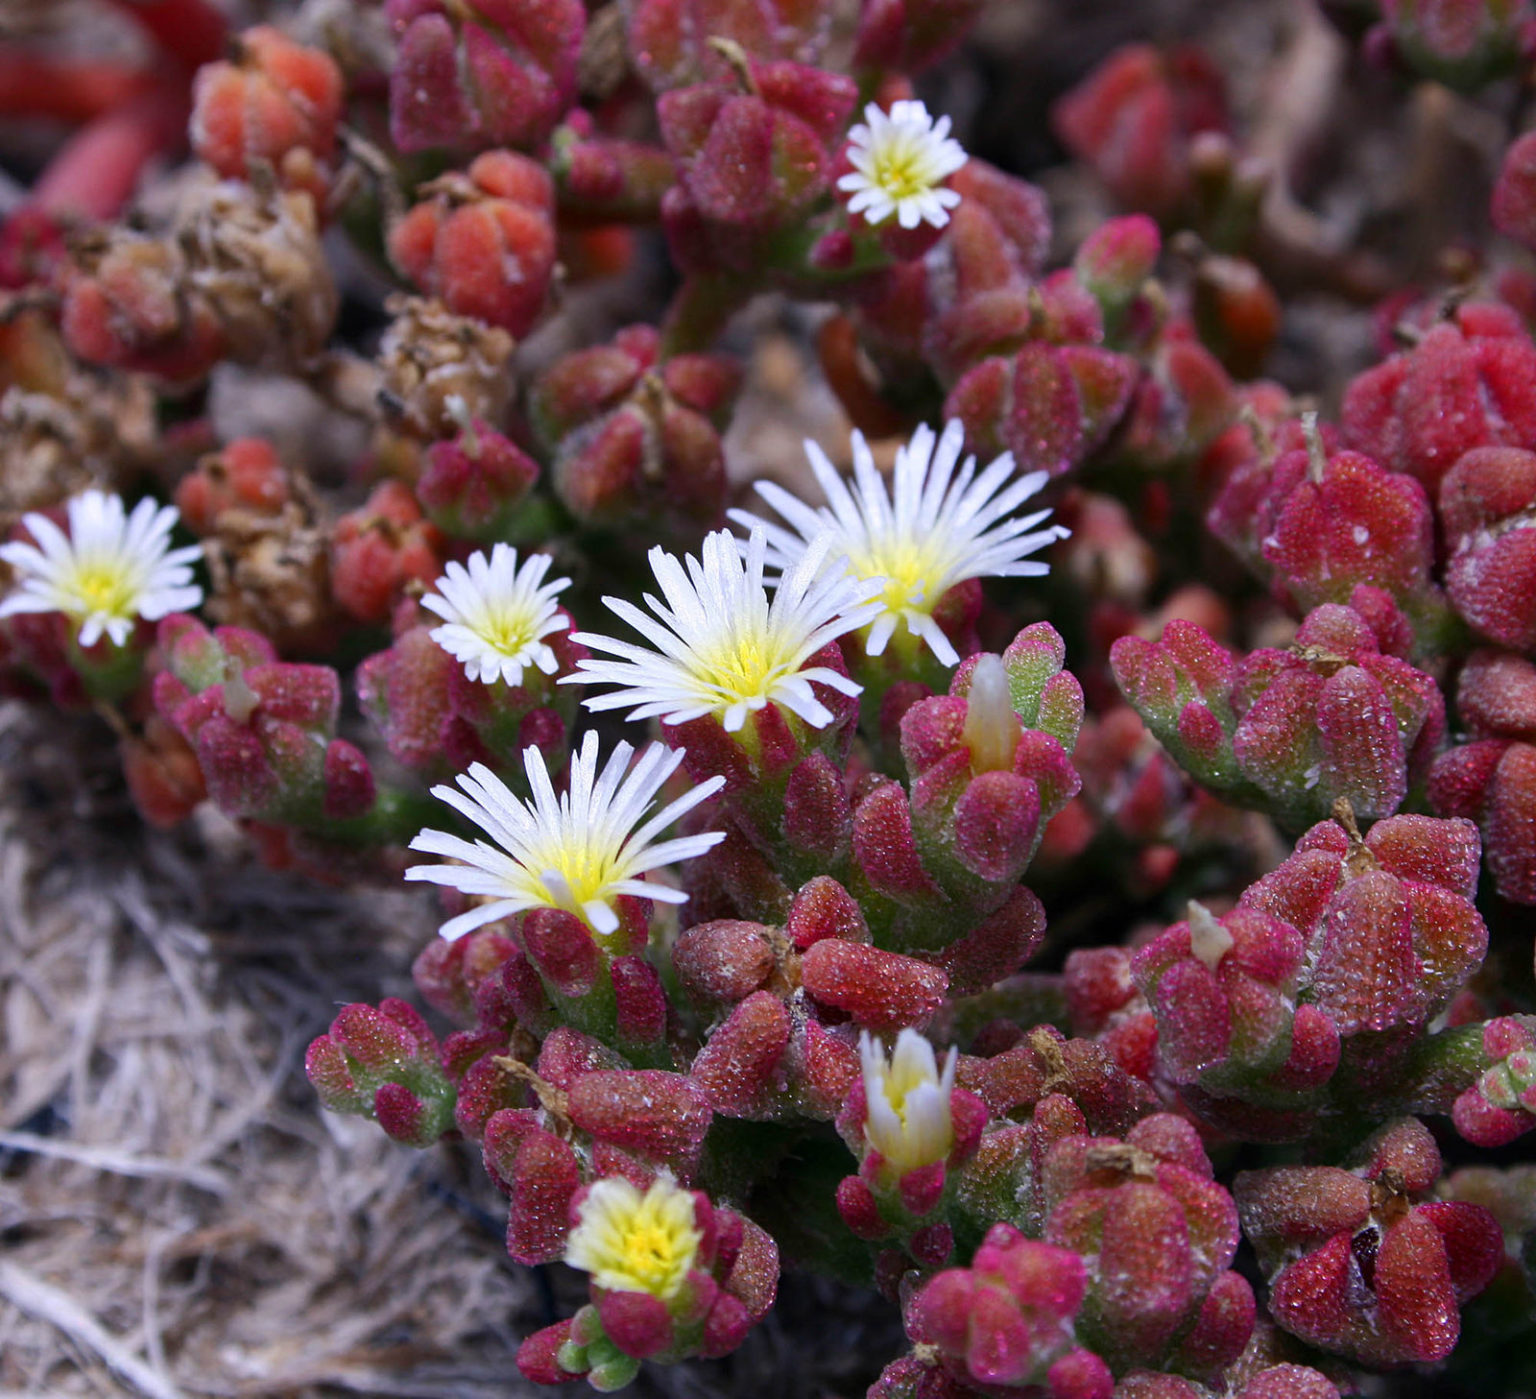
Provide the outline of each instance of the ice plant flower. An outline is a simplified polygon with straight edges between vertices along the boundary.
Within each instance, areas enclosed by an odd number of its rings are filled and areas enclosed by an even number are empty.
[[[500,679],[513,686],[520,684],[525,666],[533,665],[548,676],[558,668],[554,652],[541,638],[569,627],[569,620],[560,615],[554,599],[570,580],[566,578],[543,582],[551,562],[549,555],[533,553],[519,565],[516,549],[497,542],[488,558],[482,550],[471,554],[466,566],[451,561],[435,585],[437,591],[422,598],[422,605],[445,621],[429,633],[433,641],[463,664],[468,680],[491,684]]]
[[[943,187],[943,181],[960,169],[969,158],[960,144],[948,135],[951,120],[946,116],[933,120],[922,101],[906,100],[894,102],[888,114],[873,102],[865,107],[866,122],[854,125],[849,132],[848,159],[855,169],[838,180],[838,188],[851,196],[847,201],[848,212],[862,215],[870,225],[878,225],[895,214],[901,227],[914,230],[923,221],[938,229],[949,223],[949,211],[961,202],[959,192]]]
[[[911,1027],[902,1029],[890,1057],[882,1044],[866,1031],[860,1035],[860,1054],[866,1106],[865,1135],[868,1144],[883,1157],[897,1176],[945,1160],[953,1145],[954,1134],[951,1103],[956,1067],[956,1051],[951,1047],[941,1072],[931,1043]]]
[[[770,603],[763,579],[768,543],[765,530],[756,527],[743,545],[724,529],[705,536],[701,561],[688,554],[682,561],[657,547],[648,556],[666,602],[643,595],[655,618],[623,599],[605,596],[605,605],[649,641],[655,650],[597,634],[577,633],[575,640],[620,659],[583,659],[577,674],[561,680],[615,684],[624,688],[583,701],[593,711],[631,707],[631,720],[657,716],[675,725],[713,713],[728,732],[741,730],[749,713],[774,703],[790,710],[814,728],[826,727],[834,717],[811,689],[815,681],[853,697],[862,687],[831,668],[805,664],[828,643],[872,620],[880,608],[872,587],[853,576],[830,555],[831,539],[815,539],[783,573]]]
[[[658,1174],[643,1193],[629,1180],[616,1175],[595,1182],[579,1207],[579,1221],[569,1236],[565,1262],[592,1275],[596,1286],[611,1291],[643,1292],[667,1302],[679,1293],[695,1260],[703,1237],[696,1224],[693,1197],[665,1173]]]
[[[115,646],[125,645],[138,618],[152,621],[199,606],[203,591],[193,581],[191,562],[201,556],[201,546],[169,549],[170,533],[179,517],[177,510],[145,498],[129,514],[119,496],[89,489],[68,501],[68,535],[44,515],[29,512],[23,520],[35,543],[15,541],[0,546],[0,557],[17,571],[18,585],[0,604],[0,617],[23,613],[59,612],[79,624],[78,643],[89,648],[105,633]]]
[[[568,790],[557,797],[541,751],[532,745],[523,752],[532,801],[521,800],[488,768],[478,763],[456,779],[462,791],[441,784],[432,793],[492,837],[496,845],[426,828],[412,842],[410,848],[463,863],[415,866],[405,871],[407,880],[424,880],[490,900],[443,923],[439,933],[450,941],[507,915],[541,907],[565,910],[586,922],[599,936],[613,933],[620,925],[612,900],[624,894],[681,905],[686,893],[642,878],[648,871],[702,854],[724,837],[722,832],[706,832],[653,843],[653,838],[724,785],[721,777],[698,785],[647,818],[646,811],[685,755],[656,743],[648,748],[631,770],[632,745],[619,743],[599,773],[597,735],[589,730],[572,762]]]
[[[942,664],[954,666],[960,657],[931,614],[945,593],[958,583],[984,576],[1040,576],[1049,571],[1045,563],[1027,561],[1026,556],[1070,533],[1060,525],[1037,529],[1050,510],[1014,518],[1011,513],[1045,484],[1049,473],[1039,471],[1014,479],[1014,458],[1006,452],[977,474],[975,457],[959,461],[964,442],[964,425],[952,420],[939,437],[924,424],[897,453],[891,494],[861,433],[853,433],[854,479],[852,490],[815,442],[805,442],[812,469],[830,505],[812,508],[773,482],[758,482],[757,491],[793,529],[784,529],[743,510],[730,512],[737,523],[766,530],[770,562],[788,570],[821,534],[831,535],[831,553],[843,555],[853,576],[880,585],[881,610],[874,618],[864,647],[869,655],[881,655],[899,624],[923,639]]]

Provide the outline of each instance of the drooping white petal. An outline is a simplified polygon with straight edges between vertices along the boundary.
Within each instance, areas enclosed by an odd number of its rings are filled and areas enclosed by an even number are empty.
[[[68,534],[42,514],[27,514],[22,521],[36,545],[16,541],[0,547],[0,557],[16,571],[16,586],[0,603],[0,617],[22,613],[60,612],[79,625],[78,644],[89,647],[105,635],[117,646],[125,645],[138,618],[153,621],[200,605],[203,594],[193,580],[192,562],[203,555],[200,545],[171,550],[169,537],[179,517],[175,508],[142,499],[130,515],[118,496],[90,489],[67,502]]]
[[[650,616],[622,598],[604,598],[607,607],[643,637],[652,649],[595,633],[578,633],[574,639],[611,657],[580,660],[577,674],[564,680],[613,684],[622,688],[583,701],[592,710],[628,709],[631,720],[658,716],[674,724],[714,714],[728,732],[741,729],[749,713],[773,702],[793,712],[813,727],[824,727],[834,717],[812,691],[812,681],[854,696],[861,687],[832,668],[806,665],[828,642],[867,623],[880,610],[873,589],[828,555],[828,544],[812,542],[785,572],[771,601],[764,585],[764,569],[770,550],[765,530],[756,530],[748,541],[738,541],[726,530],[705,537],[700,557],[675,558],[659,548],[650,552],[651,565],[664,600],[645,594]]]
[[[541,750],[530,746],[523,754],[532,800],[519,799],[492,771],[479,763],[457,778],[458,787],[436,786],[432,793],[493,838],[495,846],[432,829],[421,831],[410,848],[462,863],[414,866],[404,877],[454,888],[469,895],[494,899],[495,914],[479,907],[446,922],[439,931],[451,940],[499,917],[540,907],[564,909],[604,936],[619,926],[612,902],[626,893],[679,904],[687,898],[680,891],[642,879],[651,870],[699,856],[723,838],[723,832],[705,832],[656,843],[652,837],[717,791],[725,779],[718,776],[688,791],[646,821],[648,810],[685,755],[653,744],[631,768],[632,746],[620,742],[599,772],[597,735],[589,731],[572,760],[568,790],[557,796]]]
[[[758,491],[791,528],[785,529],[744,510],[729,512],[735,522],[765,533],[768,560],[787,572],[814,546],[843,557],[855,578],[878,585],[881,607],[864,641],[868,654],[880,655],[899,625],[924,640],[943,665],[956,665],[959,656],[932,616],[947,590],[973,577],[1042,575],[1048,567],[1026,557],[1069,533],[1061,526],[1038,528],[1051,512],[1042,510],[1019,518],[1012,513],[1047,482],[1043,471],[1015,478],[1012,454],[1003,453],[978,474],[974,457],[961,461],[965,430],[956,420],[938,437],[926,424],[898,451],[890,484],[882,477],[861,434],[853,433],[854,478],[850,486],[815,444],[805,444],[812,470],[829,503],[814,509],[773,483],[759,483]]]

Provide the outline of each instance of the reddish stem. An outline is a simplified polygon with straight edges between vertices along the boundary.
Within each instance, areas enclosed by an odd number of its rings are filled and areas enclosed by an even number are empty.
[[[20,47],[0,45],[0,116],[44,117],[76,125],[88,122],[153,86],[155,79],[141,70],[106,61],[64,61]]]
[[[94,120],[63,145],[31,190],[27,207],[55,217],[72,216],[95,221],[115,217],[131,194],[145,165],[155,156],[175,146],[183,136],[189,108],[187,95],[177,84],[141,94]]]
[[[109,0],[117,7],[132,17],[156,42],[165,53],[189,72],[223,56],[228,33],[227,22],[218,9],[207,0]]]

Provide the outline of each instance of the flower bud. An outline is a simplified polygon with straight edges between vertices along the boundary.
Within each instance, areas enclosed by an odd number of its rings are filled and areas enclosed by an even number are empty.
[[[390,997],[375,1007],[362,1004],[349,1005],[339,1012],[328,1033],[311,1042],[306,1057],[306,1072],[328,1110],[373,1117],[392,1138],[419,1147],[431,1144],[453,1125],[454,1090],[439,1062],[437,1042],[418,1013],[405,1002]]]
[[[195,76],[189,134],[194,153],[225,178],[251,180],[254,166],[269,166],[285,188],[306,190],[322,206],[328,189],[343,96],[342,77],[334,61],[324,51],[299,45],[271,26],[256,26],[237,36],[234,59],[204,65]]]
[[[1475,91],[1491,81],[1514,71],[1523,57],[1529,56],[1534,18],[1529,4],[1507,0],[1383,0],[1381,34],[1374,41],[1388,43],[1394,57],[1418,74],[1463,91]]]
[[[1053,125],[1071,152],[1091,166],[1121,205],[1162,217],[1173,214],[1191,193],[1190,140],[1199,133],[1227,129],[1226,101],[1220,72],[1200,49],[1185,46],[1165,53],[1145,44],[1121,47],[1054,106]]]
[[[1413,346],[1358,376],[1347,388],[1341,412],[1345,442],[1390,469],[1417,477],[1433,498],[1447,472],[1466,451],[1485,446],[1525,446],[1536,440],[1536,349],[1517,324],[1489,324],[1475,305],[1463,305],[1453,320],[1435,325]]]
[[[511,441],[482,420],[468,420],[453,440],[434,442],[427,450],[415,493],[429,521],[447,535],[483,541],[516,540],[519,509],[539,476],[539,466]]]
[[[1351,1171],[1332,1167],[1282,1167],[1238,1174],[1235,1187],[1244,1226],[1271,1281],[1270,1312],[1283,1328],[1315,1345],[1372,1366],[1433,1362],[1450,1353],[1460,1331],[1459,1305],[1482,1290],[1503,1260],[1502,1235],[1492,1215],[1478,1205],[1424,1201],[1440,1169],[1440,1159],[1428,1130],[1411,1118],[1379,1130],[1362,1148]]]
[[[399,41],[398,54],[390,76],[390,133],[395,145],[405,154],[437,147],[489,146],[538,147],[553,131],[575,96],[578,58],[585,26],[585,10],[578,0],[479,0],[472,10],[441,0],[387,0],[385,11]]]
[[[529,332],[543,308],[554,267],[553,189],[550,177],[538,163],[509,151],[497,150],[478,155],[463,174],[451,172],[421,188],[428,198],[415,205],[389,232],[390,259],[427,294],[439,298],[451,311],[500,327],[518,339]]]
[[[1446,586],[1456,610],[1483,635],[1514,650],[1536,651],[1536,611],[1528,601],[1536,591],[1536,453],[1512,448],[1480,448],[1467,452],[1443,478],[1439,499],[1447,549]]]
[[[364,506],[339,518],[332,535],[332,583],[337,601],[353,616],[364,622],[383,623],[410,583],[431,585],[441,569],[439,553],[442,542],[435,528],[425,521],[410,489],[398,481],[386,481],[374,489]]]

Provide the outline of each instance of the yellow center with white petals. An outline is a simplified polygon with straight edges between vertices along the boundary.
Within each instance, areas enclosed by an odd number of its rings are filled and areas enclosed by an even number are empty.
[[[870,181],[881,189],[896,203],[918,196],[932,189],[934,184],[926,150],[920,143],[897,137],[879,145],[872,153]]]
[[[643,1195],[628,1181],[615,1176],[594,1184],[581,1208],[580,1221],[569,1239],[565,1261],[592,1274],[597,1284],[607,1290],[643,1292],[667,1301],[680,1291],[694,1263],[702,1236],[695,1223],[692,1197],[666,1176],[657,1176]]]
[[[71,594],[79,600],[79,611],[82,616],[98,613],[115,618],[130,618],[135,615],[135,604],[139,590],[134,580],[118,561],[99,561],[78,564],[72,573],[60,580],[61,591]]]
[[[618,851],[606,845],[600,846],[584,833],[565,831],[561,840],[550,842],[544,850],[533,852],[527,870],[534,891],[545,901],[591,924],[585,907],[592,902],[611,903],[608,890],[624,876],[617,859]]]
[[[909,608],[930,608],[937,600],[936,579],[941,579],[946,570],[945,561],[937,550],[909,538],[874,542],[864,549],[850,550],[850,563],[857,576],[868,579],[884,578],[884,586],[881,599],[888,611],[900,612]]]
[[[755,635],[742,637],[727,638],[717,645],[699,650],[692,668],[698,681],[718,691],[728,699],[748,700],[765,697],[775,682],[799,669],[793,654],[785,655],[775,651],[768,636]]]
[[[526,609],[505,608],[497,611],[489,611],[473,625],[472,630],[488,647],[505,656],[515,656],[536,642],[536,619],[533,613]]]

